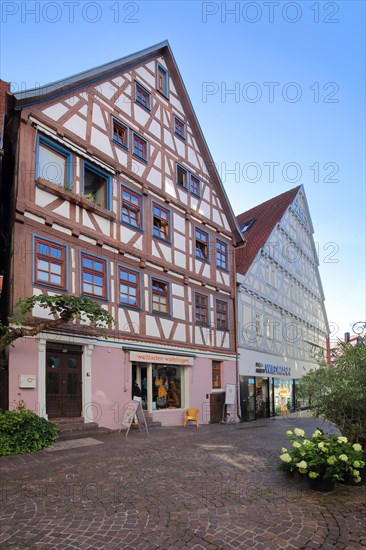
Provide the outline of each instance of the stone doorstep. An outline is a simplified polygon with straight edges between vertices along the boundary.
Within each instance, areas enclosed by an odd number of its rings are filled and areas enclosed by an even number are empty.
[[[95,422],[91,422],[85,423],[83,418],[71,419],[57,419],[53,420],[57,425],[59,429],[59,434],[58,441],[62,441],[90,437],[96,437],[109,434],[118,433],[120,429],[112,429],[101,427]],[[161,427],[161,422],[153,421],[148,417],[146,421],[148,429],[157,427]]]

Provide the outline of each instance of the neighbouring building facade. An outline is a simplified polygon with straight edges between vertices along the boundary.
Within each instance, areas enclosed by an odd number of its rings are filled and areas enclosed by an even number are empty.
[[[11,304],[31,295],[64,293],[87,296],[99,301],[116,322],[106,341],[93,336],[87,326],[75,324],[17,342],[9,353],[9,401],[11,405],[22,399],[30,409],[47,418],[79,416],[109,428],[119,428],[124,405],[131,399],[133,382],[137,379],[142,391],[143,405],[153,419],[165,425],[182,425],[185,407],[200,408],[200,423],[221,419],[225,384],[236,383],[235,289],[236,285],[234,247],[242,237],[211,157],[168,43],[164,42],[141,52],[44,87],[15,94],[13,113],[19,124],[14,172],[15,210],[11,265]],[[38,308],[32,313],[36,317],[46,317],[48,312]]]
[[[237,216],[237,220],[246,241],[245,246],[239,246],[236,250],[238,294],[238,320],[239,370],[241,413],[243,420],[255,420],[256,418],[274,416],[287,408],[296,406],[296,386],[300,378],[310,370],[317,368],[319,359],[325,357],[328,326],[313,234],[313,228],[304,188],[299,186]]]

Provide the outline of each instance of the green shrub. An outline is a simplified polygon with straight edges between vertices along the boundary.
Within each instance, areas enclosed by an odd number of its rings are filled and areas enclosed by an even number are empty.
[[[46,419],[40,417],[31,411],[20,407],[16,410],[4,411],[0,411],[0,455],[9,455],[25,453],[35,451],[49,446],[57,440],[58,434],[58,429],[55,423],[47,421]]]

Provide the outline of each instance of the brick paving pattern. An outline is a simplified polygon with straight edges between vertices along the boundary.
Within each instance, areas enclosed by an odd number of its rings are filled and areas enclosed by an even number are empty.
[[[338,484],[332,493],[318,493],[310,490],[305,480],[298,481],[277,470],[276,465],[281,447],[288,443],[285,433],[288,428],[300,427],[310,434],[318,426],[326,430],[327,426],[313,419],[292,417],[265,420],[249,424],[201,426],[198,431],[193,425],[186,428],[155,428],[150,431],[150,437],[134,429],[126,439],[123,433],[97,437],[103,444],[63,447],[57,451],[0,458],[1,475],[1,550],[43,549],[49,550],[192,549],[254,549],[258,550],[295,549],[333,549],[354,550],[366,547],[366,487],[355,487]]]
[[[88,438],[69,440],[71,441],[65,441],[57,442],[52,446],[45,449],[45,452],[54,452],[67,449],[100,444],[103,444],[103,442],[99,440],[93,438],[87,437]]]

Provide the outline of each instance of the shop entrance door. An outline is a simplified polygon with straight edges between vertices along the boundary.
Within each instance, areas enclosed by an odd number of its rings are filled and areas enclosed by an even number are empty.
[[[132,363],[132,385],[135,380],[140,387],[141,393],[141,399],[142,399],[141,403],[144,410],[148,410],[148,392],[147,388],[148,384],[147,379],[147,370],[146,364],[142,363]]]
[[[269,384],[267,379],[256,378],[256,418],[260,418],[269,417]]]
[[[49,418],[73,418],[81,416],[82,406],[82,381],[81,364],[82,352],[77,350],[66,350],[47,350],[46,357],[46,411]]]

